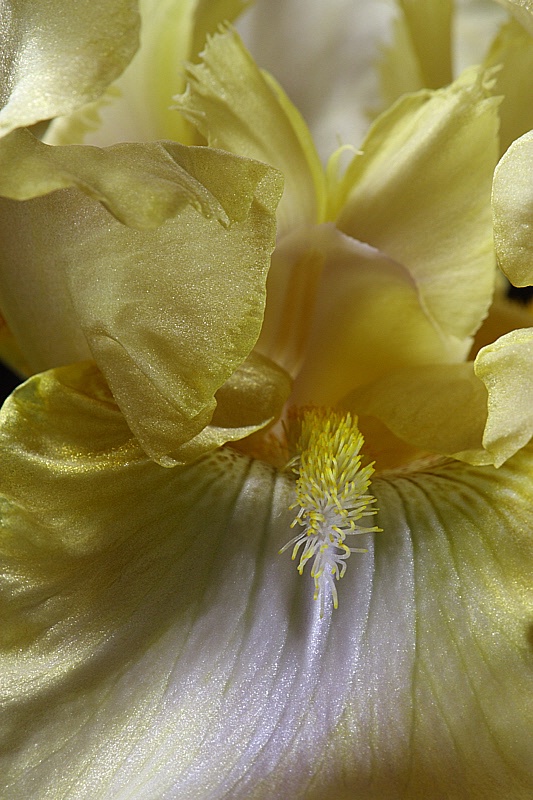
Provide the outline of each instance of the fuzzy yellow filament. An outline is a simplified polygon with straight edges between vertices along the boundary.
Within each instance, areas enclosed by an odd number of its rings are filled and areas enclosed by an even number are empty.
[[[352,552],[367,552],[364,548],[349,547],[345,541],[347,536],[380,531],[378,527],[362,527],[356,523],[362,518],[376,514],[377,509],[371,507],[376,499],[367,492],[374,469],[372,464],[362,466],[361,449],[365,440],[357,427],[357,418],[348,413],[343,414],[325,408],[305,408],[294,411],[289,419],[288,432],[289,447],[293,442],[296,453],[287,466],[298,476],[295,488],[296,500],[289,508],[299,510],[290,527],[300,526],[304,529],[279,551],[283,552],[293,545],[292,560],[296,559],[299,550],[303,546],[298,569],[301,575],[308,560],[314,558],[311,573],[315,583],[314,599],[320,601],[320,612],[323,616],[326,596],[331,593],[334,607],[338,608],[338,597],[335,582],[343,576],[346,570],[346,561]]]

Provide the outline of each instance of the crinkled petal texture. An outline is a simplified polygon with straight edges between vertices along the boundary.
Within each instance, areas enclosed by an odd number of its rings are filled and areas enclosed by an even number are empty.
[[[15,129],[71,112],[88,102],[95,100],[113,80],[117,78],[132,58],[138,46],[139,18],[136,0],[76,0],[75,10],[62,0],[40,0],[36,2],[25,0],[0,0],[0,36],[3,52],[0,62],[0,135],[4,135]]]
[[[194,60],[202,49],[207,35],[215,32],[221,23],[233,20],[249,4],[249,0],[154,0],[140,0],[141,30],[141,45],[132,62],[107,94],[96,103],[82,108],[76,114],[54,121],[46,135],[46,141],[52,144],[86,143],[106,145],[122,141],[148,141],[166,138],[186,144],[200,144],[196,130],[172,108],[173,96],[185,89],[184,65],[187,60]]]
[[[299,112],[272,77],[259,69],[235,32],[228,30],[215,36],[208,42],[200,64],[190,66],[188,72],[189,82],[186,93],[179,100],[179,109],[207,139],[210,145],[265,162],[279,169],[285,177],[285,191],[278,210],[278,217],[281,234],[300,224],[322,221],[325,204],[325,187],[324,174],[311,135]]]
[[[497,99],[491,97],[484,73],[474,69],[468,71],[448,88],[434,92],[422,92],[403,98],[377,120],[348,170],[339,188],[336,202],[339,228],[352,237],[369,243],[408,268],[417,284],[425,312],[443,331],[464,341],[476,331],[488,310],[494,286],[494,263],[491,223],[490,190],[498,152],[498,134]]]
[[[60,369],[31,379],[8,400],[1,414],[2,476],[2,642],[0,680],[2,709],[2,794],[12,800],[55,798],[62,800],[168,800],[289,798],[416,798],[439,797],[528,798],[533,787],[531,725],[533,686],[531,642],[532,452],[526,449],[500,469],[468,467],[457,462],[373,482],[383,532],[368,540],[368,554],[353,556],[340,587],[340,608],[320,618],[309,575],[299,577],[289,557],[277,554],[290,535],[293,478],[224,449],[189,466],[165,470],[144,456],[96,370],[91,365]]]
[[[215,393],[251,353],[260,331],[265,303],[265,284],[275,232],[275,207],[281,191],[280,176],[265,165],[206,148],[187,148],[173,143],[129,144],[103,149],[83,146],[49,147],[20,131],[9,136],[15,158],[7,160],[0,190],[13,197],[50,193],[23,203],[2,200],[1,308],[28,361],[36,371],[90,357],[96,359],[133,431],[153,458],[183,460],[179,448],[201,432],[209,422],[215,408]]]

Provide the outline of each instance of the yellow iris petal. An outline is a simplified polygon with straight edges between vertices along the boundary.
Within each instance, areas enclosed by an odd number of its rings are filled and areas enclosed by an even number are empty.
[[[266,166],[205,148],[185,148],[175,144],[119,145],[106,150],[84,147],[53,148],[30,141],[35,163],[15,160],[3,179],[12,182],[12,192],[38,193],[73,184],[104,202],[123,221],[148,230],[136,230],[115,220],[100,204],[75,189],[50,194],[23,204],[10,201],[3,202],[2,310],[34,371],[92,356],[97,360],[134,432],[154,458],[179,457],[179,447],[203,431],[215,410],[214,394],[251,352],[260,330],[265,300],[265,282],[274,235],[274,211],[280,188],[279,176]],[[22,178],[17,187],[13,172]]]
[[[533,435],[533,328],[523,328],[504,335],[494,343],[481,349],[475,360],[475,372],[478,378],[485,383],[488,393],[488,418],[483,439],[484,446],[492,455],[497,466],[504,462],[521,448],[528,443]]]
[[[501,269],[515,286],[527,286],[533,284],[533,240],[531,234],[533,223],[533,183],[530,166],[533,155],[533,131],[524,135],[513,143],[501,159],[494,173],[493,192],[494,240],[497,257]]]
[[[4,135],[15,129],[60,115],[70,113],[85,103],[95,100],[124,69],[133,56],[138,45],[139,19],[136,4],[133,0],[82,0],[76,4],[76,13],[68,13],[62,0],[44,0],[34,3],[23,0],[6,0],[2,5],[0,21],[0,37],[3,52],[0,61],[0,134]]]
[[[461,338],[471,336],[479,326],[490,305],[494,282],[494,261],[490,220],[490,187],[498,150],[497,125],[497,100],[490,96],[483,73],[473,70],[466,73],[448,88],[433,93],[423,92],[404,98],[376,121],[363,145],[361,155],[356,155],[344,178],[345,203],[337,222],[338,227],[350,236],[369,243],[406,267],[412,274],[420,292],[421,301],[429,316],[445,332]]]
[[[503,154],[514,140],[533,128],[533,111],[530,101],[533,90],[533,39],[516,20],[511,20],[508,24],[504,25],[493,43],[484,63],[485,68],[498,67],[495,73],[495,93],[503,97],[500,109],[500,149]]]
[[[400,15],[394,22],[394,43],[385,49],[385,53],[380,65],[382,94],[387,105],[393,102],[406,93],[417,91],[423,88],[437,89],[452,82],[452,52],[451,31],[453,15],[453,0],[433,0],[422,2],[415,0],[398,0]]]
[[[310,134],[302,118],[278,84],[266,73],[260,71],[235,32],[229,30],[210,38],[199,65],[189,67],[189,83],[187,91],[180,100],[179,108],[207,139],[210,145],[265,162],[281,170],[285,179],[285,191],[278,210],[278,218],[282,231],[305,222],[321,221],[325,201],[324,174]]]
[[[188,466],[166,470],[153,463],[138,446],[97,370],[83,364],[37,376],[18,389],[1,411],[2,481],[0,683],[2,765],[0,792],[11,800],[52,795],[64,797],[134,798],[231,796],[235,800],[325,797],[393,798],[400,786],[404,797],[526,797],[533,781],[530,727],[533,694],[530,631],[533,607],[529,566],[533,557],[531,490],[532,451],[525,449],[499,470],[450,463],[373,480],[381,534],[358,536],[369,552],[355,556],[339,586],[339,609],[321,608],[312,599],[310,574],[295,580],[293,564],[277,554],[291,530],[294,478],[226,449]]]

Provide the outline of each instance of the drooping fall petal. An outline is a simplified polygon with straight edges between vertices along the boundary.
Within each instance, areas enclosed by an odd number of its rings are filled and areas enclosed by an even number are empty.
[[[431,796],[526,797],[533,778],[530,727],[533,694],[530,632],[533,606],[529,571],[533,552],[530,488],[533,455],[527,448],[499,470],[448,463],[373,481],[382,532],[366,542],[369,553],[357,555],[339,586],[339,609],[320,618],[307,575],[296,577],[291,562],[277,554],[290,529],[293,478],[224,449],[189,466],[166,470],[150,461],[136,442],[97,371],[88,364],[37,375],[10,397],[1,414],[2,476],[2,609],[0,691],[3,718],[1,789],[10,800],[56,795],[68,800],[232,797],[236,800],[360,796],[373,800],[401,793],[408,800]],[[98,513],[85,514],[88,501]]]

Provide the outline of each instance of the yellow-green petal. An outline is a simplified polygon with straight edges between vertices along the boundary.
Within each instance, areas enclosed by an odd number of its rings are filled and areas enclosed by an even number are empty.
[[[533,131],[524,135],[514,142],[500,160],[494,173],[493,192],[494,242],[499,266],[514,286],[527,286],[533,284],[533,171],[531,166],[533,162]]]
[[[141,46],[131,63],[112,88],[113,96],[104,97],[94,107],[84,107],[73,115],[56,120],[47,132],[46,141],[52,144],[80,143],[84,140],[92,144],[107,145],[120,141],[148,141],[167,138],[186,144],[204,144],[203,139],[189,123],[172,108],[173,96],[185,89],[185,61],[196,60],[205,43],[206,35],[214,33],[222,22],[234,20],[248,4],[246,0],[140,0],[141,28]]]
[[[215,408],[215,393],[252,351],[261,327],[265,298],[265,284],[275,232],[275,207],[280,190],[279,175],[266,166],[207,148],[187,148],[168,142],[163,144],[121,145],[104,150],[86,147],[44,148],[47,157],[41,161],[44,177],[41,186],[32,170],[25,176],[33,191],[75,183],[82,191],[67,189],[22,203],[4,200],[1,220],[4,245],[0,262],[2,285],[0,306],[29,363],[35,371],[93,356],[104,373],[130,425],[154,459],[170,456],[207,426]],[[97,196],[123,221],[149,230],[136,230],[120,223],[92,198]]]
[[[503,463],[521,448],[528,443],[533,435],[533,328],[523,328],[511,332],[499,338],[496,342],[481,349],[475,360],[475,372],[478,378],[485,383],[488,393],[488,417],[483,438],[484,447],[490,452],[497,467]]]
[[[485,68],[498,67],[494,75],[495,81],[494,92],[503,97],[500,109],[500,147],[501,153],[505,152],[513,141],[533,128],[533,109],[530,101],[533,91],[533,36],[525,31],[523,27],[515,20],[511,20],[508,24],[504,25],[493,43],[484,63]]]
[[[512,14],[529,33],[533,35],[533,4],[532,0],[497,0],[502,6]]]
[[[186,92],[179,100],[179,109],[207,139],[210,145],[265,162],[279,169],[284,175],[286,189],[278,210],[278,219],[283,230],[305,223],[321,221],[325,201],[324,174],[310,134],[301,116],[280,87],[271,76],[259,69],[234,30],[227,30],[210,38],[199,65],[190,65],[188,72],[189,84]]]
[[[434,92],[425,91],[403,98],[374,123],[359,155],[355,157],[346,174],[343,186],[346,200],[336,223],[346,233],[377,248],[406,267],[412,274],[420,292],[421,301],[431,319],[445,332],[463,338],[473,335],[488,311],[494,284],[494,263],[490,206],[490,188],[498,151],[498,101],[491,96],[484,73],[471,69],[448,88]]]
[[[0,36],[3,52],[0,62],[0,135],[4,135],[15,129],[71,112],[100,96],[107,86],[120,75],[138,48],[139,17],[136,0],[77,0],[75,7],[70,8],[61,0],[40,0],[36,3],[25,0],[3,0],[0,18]]]
[[[295,378],[292,401],[298,404],[334,405],[352,390],[395,368],[407,365],[460,361],[468,355],[464,343],[452,337],[445,337],[428,318],[415,283],[405,268],[374,248],[350,238],[330,224],[299,229],[280,241],[274,254],[267,284],[267,302],[264,324],[258,344],[260,351],[283,366]]]
[[[487,391],[484,384],[474,373],[472,362],[460,364],[439,364],[423,366],[415,366],[389,372],[370,384],[359,389],[344,399],[343,405],[358,414],[374,416],[383,422],[395,435],[424,453],[447,455],[468,463],[480,465],[493,463],[493,457],[483,449],[483,436],[487,419]]]
[[[472,468],[456,462],[373,481],[383,533],[367,538],[368,553],[353,556],[339,588],[339,609],[320,618],[309,575],[298,576],[290,560],[277,555],[290,530],[293,478],[225,449],[186,467],[165,470],[144,456],[95,371],[75,366],[33,378],[8,400],[0,416],[2,530],[0,534],[1,561],[0,702],[2,711],[0,793],[12,800],[53,796],[66,800],[230,797],[234,800],[397,797],[399,786],[406,800],[433,797],[527,798],[533,785],[530,727],[533,694],[531,561],[533,557],[531,485],[533,454],[526,449],[501,468]]]
[[[392,44],[386,48],[380,64],[382,94],[387,105],[392,103],[405,93],[417,91],[423,88],[438,89],[452,82],[452,45],[451,34],[454,6],[452,0],[396,0],[401,14],[394,22],[394,39]]]

